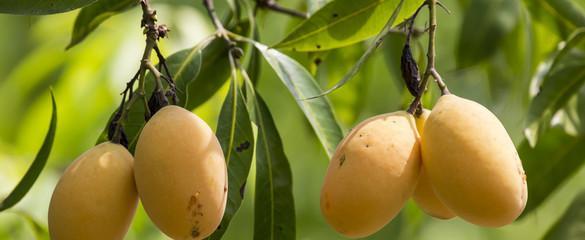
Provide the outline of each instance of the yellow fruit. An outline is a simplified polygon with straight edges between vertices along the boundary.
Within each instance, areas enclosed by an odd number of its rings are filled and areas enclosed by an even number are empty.
[[[449,219],[455,217],[455,214],[450,210],[439,200],[434,192],[432,185],[424,168],[425,163],[425,159],[423,157],[421,170],[417,184],[417,185],[413,194],[413,198],[417,205],[426,213],[434,217],[442,219]],[[424,125],[431,111],[424,109],[422,114],[417,118],[416,117],[417,128],[420,135],[423,135]]]
[[[512,141],[500,121],[486,108],[475,102],[452,95],[445,95],[440,98],[426,122],[422,138],[422,153],[424,161],[424,167],[439,199],[451,210],[457,215],[470,222],[481,226],[496,227],[505,225],[514,221],[524,209],[527,198],[527,191],[526,178],[518,154]]]
[[[215,231],[221,221],[225,208],[227,197],[227,172],[223,152],[216,136],[206,123],[194,114],[182,108],[175,106],[166,106],[158,111],[147,123],[141,133],[136,146],[135,163],[135,176],[138,192],[145,210],[153,222],[166,234],[174,239],[203,239]]]
[[[133,176],[133,159],[130,153],[121,145],[107,142],[95,146],[78,157],[65,171],[54,190],[50,204],[48,218],[50,237],[54,240],[76,240],[80,239],[89,240],[100,240],[105,239],[120,240],[124,238],[130,224],[135,211],[138,199]]]
[[[397,214],[411,195],[414,189],[420,168],[420,149],[415,121],[411,115],[402,111],[372,117],[362,122],[351,131],[339,145],[329,165],[321,193],[321,210],[327,221],[334,229],[346,236],[355,238],[367,236],[379,230]]]

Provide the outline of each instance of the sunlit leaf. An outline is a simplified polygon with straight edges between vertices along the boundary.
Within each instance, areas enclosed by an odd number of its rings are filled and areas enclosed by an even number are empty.
[[[505,36],[516,26],[519,15],[519,4],[518,0],[476,0],[471,2],[469,8],[464,11],[465,15],[462,24],[456,56],[457,64],[458,68],[465,68],[476,64],[491,56],[499,46]]]
[[[297,62],[291,58],[274,49],[269,48],[259,43],[255,43],[256,48],[261,51],[264,57],[274,70],[278,76],[287,87],[301,108],[310,123],[325,149],[330,157],[334,152],[338,142],[342,139],[343,134],[334,115],[330,104],[327,98],[323,97],[309,100],[299,100],[309,97],[319,95],[321,91],[318,85],[313,78],[310,73]]]
[[[585,29],[581,29],[572,35],[564,47],[557,53],[552,62],[550,68],[539,85],[539,91],[533,99],[530,105],[526,123],[525,135],[532,145],[538,140],[541,132],[545,131],[553,115],[579,90],[581,85],[585,82],[585,53],[578,51],[572,51],[575,46],[582,42],[585,38]]]
[[[53,0],[2,0],[0,3],[0,13],[16,14],[23,15],[38,15],[51,14],[65,12],[69,11],[86,6],[96,1],[97,0],[61,0],[57,1]]]
[[[52,113],[48,131],[45,137],[45,139],[34,160],[24,176],[13,190],[0,204],[0,212],[10,208],[16,204],[26,195],[33,185],[44,168],[51,151],[54,139],[57,121],[57,110],[54,96],[51,91],[52,109]]]
[[[254,239],[284,240],[295,239],[295,213],[294,200],[292,192],[292,175],[288,160],[285,154],[280,136],[275,125],[272,117],[266,105],[260,96],[256,95],[255,121],[258,128],[258,136],[256,148],[256,179],[254,207]]]
[[[73,47],[84,39],[99,26],[99,25],[110,17],[120,13],[138,4],[138,1],[134,0],[100,0],[82,9],[79,13],[76,18],[72,35],[70,42],[67,48]]]
[[[234,216],[240,207],[243,199],[246,185],[246,181],[249,173],[252,160],[254,145],[254,138],[249,115],[242,95],[239,88],[236,85],[237,80],[232,80],[229,91],[224,101],[219,117],[218,125],[216,134],[221,144],[227,164],[228,170],[228,198],[225,212],[219,227],[208,239],[221,239]]]
[[[412,15],[417,8],[422,4],[423,0],[362,0],[358,1],[352,0],[336,0],[329,3],[320,9],[308,19],[303,22],[291,33],[274,47],[285,49],[291,49],[295,51],[319,51],[342,47],[367,39],[379,33],[382,29],[396,8],[402,3],[401,9],[397,17],[396,25]]]
[[[527,215],[543,203],[549,195],[553,192],[565,181],[577,172],[581,166],[585,163],[585,150],[583,147],[585,144],[585,136],[572,136],[566,133],[562,127],[558,126],[546,131],[533,149],[526,140],[519,145],[518,151],[524,167],[527,177],[528,192],[529,194],[528,201],[523,213],[523,216]]]
[[[560,219],[549,229],[547,233],[543,239],[548,240],[578,240],[585,239],[585,192],[581,192],[580,194],[575,197],[573,201],[569,207],[564,213]]]

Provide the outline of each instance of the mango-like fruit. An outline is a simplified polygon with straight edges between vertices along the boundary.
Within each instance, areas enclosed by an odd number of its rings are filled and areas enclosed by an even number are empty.
[[[426,121],[422,138],[422,144],[423,166],[438,197],[446,206],[458,216],[477,225],[489,227],[499,227],[513,222],[521,213],[526,205],[527,195],[527,188],[526,177],[520,159],[513,143],[504,127],[494,114],[478,103],[452,95],[445,95],[440,97],[432,112]]]
[[[50,236],[52,240],[76,240],[80,239],[91,240],[100,240],[105,239],[122,240],[126,234],[136,209],[138,198],[133,175],[133,157],[122,145],[106,142],[90,149],[77,158],[66,170],[56,186],[49,206],[48,221]]]
[[[178,106],[166,106],[161,109],[147,122],[140,135],[136,146],[135,161],[135,176],[138,192],[144,208],[150,218],[160,230],[175,240],[187,239],[202,239],[208,236],[216,230],[223,216],[226,203],[228,186],[226,165],[220,143],[211,129],[204,121],[194,114]]]
[[[438,198],[434,192],[432,185],[424,168],[425,162],[423,157],[421,170],[415,190],[413,194],[413,198],[416,204],[426,213],[431,216],[442,219],[451,219],[456,215],[442,203]],[[424,109],[420,116],[416,120],[417,127],[418,131],[421,136],[423,135],[424,125],[429,116],[431,112],[430,110]]]
[[[394,218],[410,197],[414,189],[420,169],[420,149],[419,138],[413,116],[403,111],[375,116],[363,121],[348,134],[338,146],[330,162],[321,192],[321,210],[327,222],[337,231],[345,236],[355,238],[367,236],[377,231]]]

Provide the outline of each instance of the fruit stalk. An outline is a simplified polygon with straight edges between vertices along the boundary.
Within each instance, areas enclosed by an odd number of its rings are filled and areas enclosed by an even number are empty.
[[[436,26],[437,28],[436,12],[437,0],[427,0],[424,4],[428,5],[429,13],[429,19],[430,25],[428,30],[429,32],[429,39],[427,55],[427,66],[423,75],[421,82],[419,86],[419,93],[410,105],[407,111],[412,114],[415,112],[420,103],[423,94],[427,87],[427,82],[431,76],[435,79],[441,91],[442,95],[450,94],[449,90],[438,73],[435,68],[435,62],[436,54],[435,50],[436,40]]]
[[[111,140],[112,142],[119,143],[121,139],[123,124],[131,108],[136,101],[141,98],[144,105],[146,119],[151,116],[148,106],[148,102],[146,98],[145,87],[145,83],[147,71],[148,70],[155,76],[156,86],[156,90],[162,90],[162,85],[161,81],[162,73],[155,68],[150,59],[153,50],[156,50],[157,54],[161,63],[165,62],[157,46],[157,40],[167,35],[168,29],[165,25],[156,25],[156,11],[150,7],[148,0],[141,0],[140,3],[143,14],[141,22],[141,26],[144,27],[144,32],[146,36],[146,43],[138,72],[127,84],[127,88],[123,92],[124,95],[129,93],[129,97],[126,103],[124,98],[121,104],[120,103],[119,111],[121,111],[120,116],[115,123],[115,130]],[[136,80],[138,80],[138,88],[135,94],[133,92],[133,87]],[[171,84],[173,80],[169,78],[169,86],[174,90],[174,84]],[[169,75],[168,70],[165,63],[165,68]]]

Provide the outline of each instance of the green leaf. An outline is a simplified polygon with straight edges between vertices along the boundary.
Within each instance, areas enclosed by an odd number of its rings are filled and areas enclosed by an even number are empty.
[[[548,240],[557,240],[561,239],[566,240],[576,240],[585,239],[585,192],[581,192],[580,194],[575,197],[573,201],[569,207],[564,213],[562,217],[551,227],[543,239]]]
[[[232,80],[232,84],[223,104],[219,117],[217,132],[217,136],[221,144],[227,164],[228,170],[228,198],[225,212],[219,227],[208,239],[221,239],[228,227],[232,219],[238,210],[243,200],[247,178],[249,173],[252,160],[254,145],[254,138],[249,115],[243,98],[239,88],[236,85],[237,80]]]
[[[125,11],[138,4],[138,1],[134,0],[100,0],[82,9],[79,13],[76,18],[72,35],[70,42],[67,48],[71,48],[83,40],[103,22],[110,17]]]
[[[570,22],[573,26],[580,27],[585,27],[585,12],[579,5],[574,2],[570,0],[544,0],[545,4],[551,7],[555,11],[557,16],[566,20]]]
[[[539,138],[540,134],[545,131],[553,116],[559,109],[565,105],[572,95],[576,93],[581,85],[585,82],[585,53],[578,51],[573,51],[585,38],[585,27],[572,34],[565,46],[555,56],[547,73],[543,77],[542,82],[539,86],[539,91],[532,100],[529,109],[525,131],[525,135],[533,146]]]
[[[579,168],[585,161],[585,150],[583,147],[585,144],[585,136],[572,136],[566,133],[564,129],[560,126],[556,126],[545,132],[533,149],[526,139],[518,148],[519,154],[526,172],[527,178],[529,196],[528,201],[523,213],[523,217],[536,209],[550,194],[566,180],[577,172]]]
[[[477,0],[471,2],[469,8],[464,11],[465,15],[462,23],[461,32],[459,36],[459,42],[456,55],[456,59],[458,68],[465,68],[476,64],[490,57],[497,49],[505,36],[516,26],[520,12],[520,6],[518,0]]]
[[[230,66],[228,57],[229,52],[229,48],[224,40],[216,40],[203,52],[202,59],[201,69],[198,76],[188,87],[187,93],[190,95],[184,105],[185,108],[189,109],[193,109],[202,104],[206,101],[221,88],[230,76]],[[237,25],[227,27],[229,30],[241,35],[248,36],[252,35],[253,27],[251,21],[242,21]]]
[[[300,100],[308,97],[315,96],[321,93],[319,86],[308,71],[297,62],[289,57],[274,49],[269,48],[259,43],[254,43],[257,49],[262,53],[264,57],[274,70],[278,76],[286,86],[294,97],[310,123],[326,151],[329,156],[333,154],[337,145],[343,136],[341,129],[336,120],[331,106],[327,98],[323,97],[309,100]]]
[[[52,112],[51,119],[48,131],[46,135],[43,143],[33,162],[23,177],[11,193],[0,204],[0,212],[12,207],[20,201],[28,192],[36,181],[38,177],[42,171],[46,163],[51,151],[54,139],[56,129],[57,121],[57,111],[55,99],[51,90]]]
[[[271,115],[265,103],[259,95],[256,95],[255,121],[258,128],[258,136],[256,148],[256,176],[254,216],[254,239],[284,240],[295,239],[295,217],[294,200],[292,190],[292,175],[288,160],[285,154],[280,136],[275,125]]]
[[[83,7],[92,3],[96,1],[96,0],[29,0],[2,0],[0,3],[0,13],[16,14],[23,15],[41,15],[58,13],[70,11],[79,8]]]
[[[397,18],[401,21],[411,16],[415,11],[424,1],[420,0],[336,0],[329,3],[320,9],[308,19],[303,22],[291,33],[275,46],[276,48],[291,49],[294,51],[319,51],[342,47],[367,39],[379,33],[385,25],[395,9],[402,3],[402,6]]]

